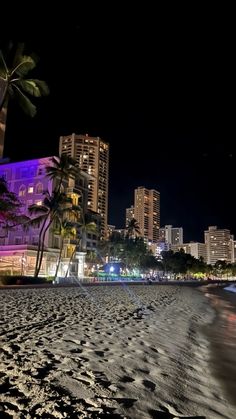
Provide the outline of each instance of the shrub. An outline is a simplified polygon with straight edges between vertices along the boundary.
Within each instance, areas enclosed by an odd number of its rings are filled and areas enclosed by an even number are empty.
[[[39,284],[48,283],[47,278],[41,277],[36,277],[38,278],[33,277],[17,275],[11,276],[5,275],[1,275],[0,278],[0,285],[28,285]]]

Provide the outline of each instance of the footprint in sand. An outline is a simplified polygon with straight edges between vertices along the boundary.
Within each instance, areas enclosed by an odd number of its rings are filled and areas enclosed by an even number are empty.
[[[143,380],[142,382],[146,389],[147,388],[149,390],[153,392],[155,391],[156,386],[152,381],[148,380]]]
[[[101,357],[104,357],[104,351],[94,351],[95,354]]]
[[[122,378],[121,376],[120,382],[126,383],[130,383],[135,381],[136,380],[131,377],[127,376],[123,376]]]

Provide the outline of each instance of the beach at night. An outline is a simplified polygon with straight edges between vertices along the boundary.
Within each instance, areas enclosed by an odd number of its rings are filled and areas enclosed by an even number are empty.
[[[1,402],[1,415],[5,418],[77,418],[102,418],[106,417],[127,418],[150,418],[199,417],[211,419],[236,417],[236,407],[223,377],[214,368],[213,346],[217,312],[208,295],[196,288],[172,286],[152,286],[118,285],[116,286],[34,289],[1,289],[0,294],[1,320],[0,324],[1,342],[0,374]]]

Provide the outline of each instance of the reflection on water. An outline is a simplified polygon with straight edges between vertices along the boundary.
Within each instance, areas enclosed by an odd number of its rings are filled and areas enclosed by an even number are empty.
[[[211,305],[215,308],[217,314],[213,324],[207,327],[207,333],[210,339],[212,350],[211,366],[215,374],[222,382],[226,391],[232,402],[236,405],[236,295],[230,296],[225,290],[213,290],[205,294],[210,301]]]

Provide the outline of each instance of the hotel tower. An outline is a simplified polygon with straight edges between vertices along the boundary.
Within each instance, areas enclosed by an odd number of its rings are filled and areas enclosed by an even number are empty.
[[[60,137],[59,148],[59,155],[66,154],[75,159],[79,163],[79,167],[90,176],[88,187],[88,209],[89,209],[99,214],[101,218],[101,236],[104,240],[107,236],[108,204],[108,187],[109,165],[109,144],[105,142],[99,137],[91,137],[87,135],[77,135],[73,133],[72,135]]]
[[[157,243],[159,237],[160,221],[160,193],[153,189],[149,190],[142,186],[135,189],[135,198],[134,213],[134,217],[138,222],[141,234],[141,236],[150,241],[154,243]]]

